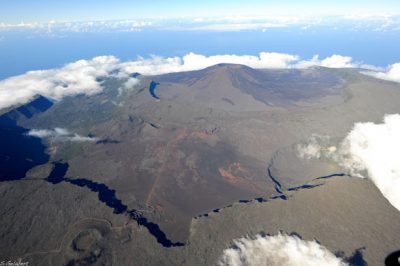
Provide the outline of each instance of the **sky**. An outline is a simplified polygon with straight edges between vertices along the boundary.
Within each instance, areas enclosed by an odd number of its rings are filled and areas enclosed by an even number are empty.
[[[231,0],[222,0],[218,1],[208,0],[195,1],[173,0],[135,0],[131,1],[127,0],[70,0],[66,1],[62,0],[0,0],[0,22],[7,23],[32,22],[41,22],[54,20],[59,21],[77,21],[140,18],[159,18],[209,16],[232,16],[271,15],[285,15],[292,14],[321,15],[383,13],[400,14],[400,5],[398,0],[337,0],[333,1],[315,0],[282,0],[278,1],[244,0],[235,1]]]
[[[12,76],[22,74],[28,71],[61,67],[66,64],[81,59],[89,60],[97,56],[108,55],[116,56],[122,60],[134,60],[140,57],[149,58],[154,55],[165,57],[181,57],[192,52],[207,56],[228,54],[241,55],[257,55],[262,52],[272,52],[292,54],[307,61],[317,55],[324,58],[337,54],[352,57],[355,62],[385,67],[400,61],[398,50],[400,46],[400,0],[338,0],[334,1],[318,0],[238,0],[203,0],[199,1],[167,0],[62,0],[0,0],[0,80]]]

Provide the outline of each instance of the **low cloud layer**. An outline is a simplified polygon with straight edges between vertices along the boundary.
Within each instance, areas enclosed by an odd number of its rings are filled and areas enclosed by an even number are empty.
[[[400,115],[398,114],[384,116],[383,123],[379,124],[369,123],[356,123],[353,128],[337,148],[334,146],[328,146],[327,142],[321,141],[313,136],[307,144],[298,145],[299,157],[307,159],[325,157],[335,161],[347,171],[350,175],[361,177],[369,177],[382,193],[394,207],[400,210],[400,156],[398,156],[400,148]]]
[[[386,115],[382,124],[366,123],[356,123],[351,131],[345,139],[340,148],[340,152],[339,161],[345,168],[350,169],[353,173],[361,175],[363,171],[367,171],[369,177],[394,207],[400,210],[400,156],[398,155],[400,148],[400,114]]]
[[[324,247],[319,244],[315,241],[308,241],[302,240],[296,236],[290,236],[283,234],[279,234],[275,236],[265,236],[257,235],[256,237],[252,238],[247,237],[234,240],[234,247],[224,250],[223,254],[218,263],[218,265],[235,266],[262,266],[266,265],[273,266],[298,266],[302,265],[317,266],[323,265],[330,266],[343,266],[347,264],[337,257]]]
[[[114,72],[119,69],[119,60],[112,56],[101,56],[96,57],[91,60],[81,60],[68,64],[61,68],[45,70],[30,71],[22,75],[16,76],[0,81],[0,109],[26,103],[32,100],[35,96],[40,95],[57,101],[62,99],[63,97],[81,94],[92,95],[102,91],[102,82],[99,78],[104,77],[115,76]],[[120,72],[118,77],[127,77],[126,73]]]
[[[97,138],[81,136],[81,135],[74,133],[71,132],[66,129],[62,128],[55,128],[50,130],[46,129],[34,129],[30,130],[27,134],[29,136],[47,139],[50,139],[56,141],[63,141],[82,142],[91,142],[98,141],[98,139]]]
[[[140,58],[139,60],[125,63],[123,66],[125,72],[138,72],[145,75],[154,75],[172,72],[178,72],[196,70],[202,69],[220,63],[243,64],[253,68],[266,69],[270,69],[305,68],[317,66],[321,66],[335,68],[348,68],[357,67],[358,64],[353,63],[351,57],[336,55],[331,56],[321,60],[316,56],[309,60],[301,60],[299,56],[290,54],[270,52],[261,52],[258,56],[250,55],[222,55],[206,56],[194,53],[190,53],[182,57],[174,57],[166,58],[154,56],[149,59]]]
[[[380,79],[397,82],[400,82],[400,63],[390,65],[384,72],[373,72],[371,71],[363,72],[363,74],[369,75],[374,77]]]
[[[123,32],[133,32],[140,31],[144,29],[152,28],[154,21],[146,20],[136,20],[128,19],[126,20],[116,20],[94,21],[58,21],[36,22],[29,22],[27,23],[23,22],[14,24],[8,23],[0,23],[0,31],[30,30],[34,31],[38,33],[46,33],[50,36],[54,34],[73,32],[77,33],[80,32],[116,32],[114,31]]]
[[[290,54],[269,52],[262,52],[257,55],[224,55],[206,56],[194,53],[190,53],[182,57],[163,57],[153,56],[149,58],[139,58],[134,61],[122,62],[114,56],[101,56],[88,60],[81,60],[68,64],[61,68],[45,70],[30,71],[22,75],[11,77],[0,81],[0,109],[16,106],[31,101],[35,96],[40,95],[56,101],[60,100],[64,97],[81,94],[92,95],[102,91],[103,78],[108,77],[123,79],[125,83],[121,89],[131,88],[138,84],[139,80],[129,75],[136,72],[146,75],[153,75],[202,69],[220,63],[242,64],[254,68],[274,69],[307,68],[317,66],[333,68],[344,68],[367,67],[353,61],[351,57],[338,55],[334,55],[320,60],[317,55],[308,60],[302,60],[299,56]],[[400,82],[400,64],[395,64],[386,72],[368,72],[369,75]]]
[[[324,59],[320,60],[318,55],[315,56],[310,60],[301,61],[297,63],[296,68],[306,68],[316,66],[320,66],[330,68],[353,68],[360,67],[363,65],[353,62],[353,61],[352,57],[346,56],[336,55],[336,54],[331,56]]]
[[[375,31],[396,31],[400,30],[400,18],[399,14],[380,13],[368,13],[364,12],[358,13],[336,14],[332,16],[309,14],[306,12],[299,12],[302,14],[279,14],[275,12],[275,16],[267,15],[221,16],[216,16],[176,18],[160,18],[109,20],[75,21],[51,21],[8,23],[0,22],[0,31],[29,31],[50,36],[58,36],[69,33],[96,32],[132,32],[149,30],[172,31],[264,31],[274,28],[292,28],[300,30],[307,30],[316,26],[323,27],[327,29],[338,28],[346,30],[352,29],[357,30],[361,29]]]

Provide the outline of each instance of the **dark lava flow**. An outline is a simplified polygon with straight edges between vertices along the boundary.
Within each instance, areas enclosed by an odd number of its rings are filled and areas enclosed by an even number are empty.
[[[272,174],[269,167],[268,168],[268,175],[271,180],[272,180],[275,185],[275,189],[278,193],[282,194],[283,193],[282,190],[281,184],[279,182]]]
[[[329,175],[316,178],[315,180],[322,179],[326,179],[338,176],[350,176],[349,174],[341,173],[336,173],[338,174],[333,174]]]
[[[297,191],[301,189],[309,189],[317,187],[323,185],[321,184],[313,185],[305,184],[305,185],[294,187],[288,189],[288,191]]]
[[[127,214],[130,218],[134,220],[140,225],[146,227],[151,234],[156,238],[157,242],[166,247],[171,247],[184,246],[184,244],[180,242],[175,243],[168,239],[164,232],[160,229],[158,225],[149,221],[144,217],[136,210],[128,210],[128,207],[121,200],[117,198],[116,191],[109,188],[104,184],[99,183],[86,179],[80,178],[76,179],[72,179],[65,176],[69,166],[68,163],[54,162],[54,168],[50,174],[45,180],[53,184],[57,184],[62,182],[66,182],[80,187],[85,187],[89,189],[94,192],[98,193],[98,197],[100,201],[104,203],[109,207],[113,209],[115,214]]]
[[[269,168],[268,169],[268,175],[270,179],[274,182],[276,191],[280,194],[276,195],[269,198],[260,197],[252,199],[244,200],[240,200],[236,202],[240,203],[244,203],[245,204],[257,201],[259,203],[267,202],[273,200],[279,199],[284,200],[288,200],[288,196],[284,194],[282,190],[281,185],[277,178],[274,177],[271,172]],[[324,185],[322,184],[311,185],[309,184],[305,184],[300,186],[288,188],[287,191],[297,191],[305,189],[310,189],[318,187]],[[313,179],[314,180],[326,179],[339,176],[350,176],[349,174],[341,173],[337,173],[335,174],[330,174],[332,175],[318,177]],[[223,209],[232,207],[232,204],[230,205],[212,210],[212,212],[217,213],[221,210]],[[204,213],[206,214],[201,214],[193,218],[196,219],[202,217],[208,217],[210,213]]]

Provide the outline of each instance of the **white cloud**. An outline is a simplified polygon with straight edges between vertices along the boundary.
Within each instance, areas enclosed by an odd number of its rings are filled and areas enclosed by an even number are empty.
[[[122,92],[130,90],[132,89],[140,83],[140,81],[136,78],[128,78],[126,82],[123,83],[122,87],[118,88],[118,97],[119,97],[124,93]],[[114,104],[119,105],[123,103],[117,103],[113,101]]]
[[[353,128],[337,148],[334,146],[329,146],[329,142],[313,137],[312,136],[307,144],[300,144],[298,147],[299,157],[307,159],[324,157],[335,161],[351,175],[359,177],[363,177],[367,175],[394,207],[400,210],[400,156],[398,156],[400,149],[400,114],[394,114],[392,115],[386,115],[382,124],[366,123],[355,123]]]
[[[120,65],[119,61],[116,57],[110,56],[95,57],[91,60],[81,60],[68,64],[61,68],[57,69],[30,71],[25,74],[13,77],[0,81],[0,109],[28,102],[38,95],[40,95],[55,100],[60,100],[64,97],[80,94],[92,95],[102,91],[102,82],[97,78],[113,76],[115,71],[120,69]],[[119,73],[119,77],[127,76],[127,73]]]
[[[54,130],[40,129],[33,129],[28,132],[28,135],[31,136],[42,138],[51,137],[63,136],[67,136],[69,133],[66,129],[60,128],[55,128]]]
[[[367,171],[369,177],[393,206],[400,211],[400,156],[398,156],[400,149],[400,114],[386,115],[382,124],[366,123],[356,123],[351,131],[344,140],[339,150],[338,160],[340,164],[354,174],[362,176],[363,171]]]
[[[28,30],[35,33],[46,34],[57,36],[64,33],[79,32],[123,32],[140,31],[150,29],[173,31],[234,31],[265,30],[271,28],[276,28],[289,27],[306,30],[311,27],[316,25],[329,28],[333,26],[376,31],[394,31],[399,30],[400,22],[400,17],[397,13],[377,12],[368,12],[363,11],[355,13],[347,13],[331,15],[310,13],[306,12],[286,13],[274,13],[274,15],[259,15],[253,14],[230,16],[183,17],[177,18],[161,18],[163,17],[144,19],[100,20],[96,21],[57,21],[35,22],[5,23],[0,21],[0,31],[21,30]]]
[[[194,53],[190,53],[182,57],[172,57],[166,58],[154,56],[148,59],[140,58],[136,61],[127,62],[121,65],[124,71],[129,73],[138,72],[145,75],[153,75],[202,69],[211,66],[221,63],[241,64],[256,68],[285,68],[294,67],[294,63],[298,61],[299,56],[281,53],[260,52],[259,56],[247,55],[222,55],[206,56]]]
[[[329,136],[322,136],[317,134],[313,134],[308,140],[307,142],[303,143],[301,143],[297,145],[298,157],[305,159],[310,159],[315,158],[319,159],[322,155],[329,156],[334,152],[336,152],[336,147],[332,145],[330,145],[330,140]]]
[[[72,133],[66,129],[62,128],[55,128],[51,130],[47,129],[31,129],[27,134],[27,135],[40,138],[46,138],[57,141],[63,141],[82,142],[93,142],[98,140],[97,138],[81,136],[81,135],[74,133]]]
[[[254,66],[254,68],[288,68],[292,62],[295,62],[299,60],[299,57],[295,55],[286,54],[280,53],[270,53],[262,52],[264,53],[260,53],[260,65],[258,66]]]
[[[181,23],[180,27],[175,27],[176,30],[193,31],[243,31],[258,30],[265,31],[274,28],[281,28],[296,27],[307,29],[311,27],[322,23],[323,19],[321,17],[292,15],[277,15],[271,16],[234,16],[210,17],[196,18],[192,20],[193,23]]]
[[[55,32],[59,33],[72,32],[120,32],[139,31],[149,29],[187,31],[226,31],[249,30],[256,30],[268,28],[284,27],[309,24],[315,24],[322,19],[313,17],[285,16],[232,16],[228,17],[187,18],[154,19],[138,20],[131,19],[121,20],[80,21],[57,21],[37,22],[3,23],[0,22],[0,30],[31,30],[43,33],[50,33]]]
[[[256,30],[264,30],[274,28],[283,28],[289,26],[283,23],[273,23],[269,22],[257,23],[252,22],[254,23],[219,23],[200,26],[187,28],[187,30],[196,31],[217,31],[221,32],[226,31],[235,31]]]
[[[130,89],[134,87],[139,84],[139,80],[135,78],[129,78],[123,85],[124,88],[126,89]]]
[[[344,56],[338,55],[335,54],[330,57],[326,58],[320,62],[320,65],[324,67],[333,68],[343,68],[356,67],[357,65],[353,63],[352,62],[353,59],[352,58],[348,56]]]
[[[367,71],[361,72],[364,74],[372,76],[379,79],[387,80],[396,82],[400,82],[400,63],[396,63],[389,66],[385,72],[379,72]]]
[[[140,73],[144,75],[155,75],[159,74],[176,72],[185,71],[182,67],[182,59],[179,57],[173,57],[165,58],[158,56],[152,56],[151,58],[147,59],[140,57],[135,61],[126,62],[122,64],[122,66],[126,72],[132,73],[136,72]]]
[[[139,60],[122,64],[125,72],[138,72],[145,75],[154,75],[175,72],[188,71],[202,69],[216,64],[223,63],[242,64],[253,68],[266,69],[279,68],[283,69],[288,68],[306,68],[314,66],[322,66],[334,68],[342,68],[357,67],[358,65],[352,62],[352,58],[343,56],[335,55],[321,60],[316,56],[309,60],[304,60],[300,61],[300,56],[282,53],[268,52],[261,52],[258,56],[250,55],[222,55],[206,56],[198,54],[190,53],[182,57],[172,57],[166,58],[155,56],[148,59],[139,58]]]
[[[9,23],[0,23],[0,31],[9,30],[33,30],[37,32],[51,33],[55,31],[59,33],[66,32],[106,32],[110,31],[117,32],[115,31],[122,32],[140,31],[147,28],[152,28],[154,21],[135,20],[129,19],[127,20],[120,20],[86,21],[58,21],[36,22],[31,22],[27,23],[23,22],[13,24]]]
[[[81,136],[80,135],[75,133],[75,134],[72,135],[74,136],[67,137],[68,142],[69,141],[76,142],[94,142],[100,140],[97,138]]]
[[[360,65],[356,63],[354,63],[352,57],[346,56],[336,55],[336,54],[321,60],[320,60],[318,55],[315,55],[312,59],[308,60],[301,61],[295,66],[298,68],[306,68],[314,66],[320,66],[330,68],[352,68],[359,67]]]
[[[223,254],[218,263],[220,265],[239,266],[243,265],[250,266],[262,266],[266,265],[273,266],[301,266],[305,265],[312,266],[318,266],[322,265],[331,266],[342,266],[347,264],[337,257],[324,247],[319,244],[315,241],[308,241],[302,240],[296,236],[290,236],[283,234],[279,234],[275,236],[266,236],[256,235],[256,237],[252,238],[247,237],[234,240],[234,247],[224,250]]]

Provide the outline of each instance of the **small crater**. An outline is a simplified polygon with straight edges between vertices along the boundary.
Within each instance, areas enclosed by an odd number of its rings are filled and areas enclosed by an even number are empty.
[[[90,230],[88,230],[80,232],[75,238],[72,242],[72,249],[75,251],[79,252],[83,252],[89,250],[95,242],[102,238],[101,233],[98,231],[94,229]]]

